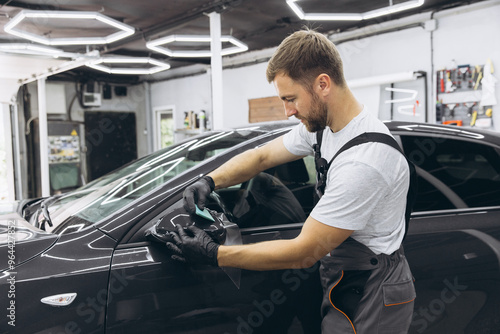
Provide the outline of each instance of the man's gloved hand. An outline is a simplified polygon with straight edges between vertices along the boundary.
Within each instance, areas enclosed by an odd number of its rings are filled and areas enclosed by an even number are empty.
[[[171,258],[181,262],[188,262],[194,264],[208,264],[218,266],[217,257],[219,244],[212,239],[205,231],[193,225],[186,228],[187,231],[193,235],[188,235],[181,225],[176,225],[178,233],[172,232],[170,233],[175,243],[169,242],[166,243],[167,248],[174,252]]]
[[[192,214],[196,212],[196,207],[196,203],[201,211],[205,208],[206,199],[215,188],[214,180],[209,176],[204,176],[186,189],[183,194],[184,202],[183,204],[185,209]]]

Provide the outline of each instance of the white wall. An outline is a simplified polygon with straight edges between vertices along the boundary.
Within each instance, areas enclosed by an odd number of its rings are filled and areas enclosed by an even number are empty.
[[[0,103],[0,129],[5,129],[0,132],[0,202],[5,201],[15,201],[15,194],[13,160],[11,124],[10,115],[10,105],[5,103]]]
[[[458,14],[440,17],[438,15],[439,24],[434,36],[434,55],[435,69],[440,69],[449,65],[450,61],[454,59],[458,65],[464,64],[477,65],[484,65],[489,57],[496,69],[494,76],[498,81],[500,78],[500,39],[497,37],[500,32],[500,3],[495,6],[476,10],[464,10]],[[496,131],[500,131],[500,107],[498,105],[493,108],[493,124]],[[500,103],[500,82],[497,82],[495,89],[495,95],[498,103]]]
[[[449,11],[450,16],[446,13],[435,15],[438,19],[438,28],[434,34],[434,62],[437,69],[447,66],[453,58],[459,64],[484,64],[487,58],[491,58],[494,65],[500,69],[500,42],[498,38],[500,31],[500,3],[495,6],[473,10],[462,9],[459,13],[453,15],[454,11]]]
[[[267,63],[261,63],[254,65],[232,69],[223,70],[223,98],[224,102],[223,106],[224,114],[223,127],[233,127],[248,124],[248,99],[275,96],[276,92],[273,85],[267,82],[265,74]],[[209,74],[199,75],[176,79],[151,84],[151,105],[153,110],[159,106],[170,105],[174,105],[176,113],[175,117],[175,122],[177,129],[183,128],[183,119],[184,111],[188,111],[192,110],[196,112],[205,110],[208,116],[212,110],[211,99],[211,83]]]
[[[453,58],[457,64],[483,65],[488,57],[493,61],[493,65],[500,69],[500,43],[496,35],[500,32],[500,3],[496,1],[488,1],[474,5],[461,7],[436,13],[434,17],[437,21],[437,29],[433,33],[433,52],[431,57],[431,34],[422,27],[416,27],[337,44],[344,61],[346,79],[350,80],[408,71],[426,71],[428,75],[428,97],[429,121],[435,120],[433,92],[435,88],[432,72],[449,65]],[[248,100],[276,95],[274,87],[268,84],[265,78],[266,62],[255,65],[232,69],[223,70],[224,127],[248,124]],[[152,84],[151,89],[152,107],[160,105],[175,105],[177,115],[182,115],[182,111],[204,109],[209,111],[211,107],[210,82],[208,74],[180,78]],[[363,103],[370,104],[370,109],[378,107],[379,86],[353,90],[355,94]],[[500,131],[500,109],[497,105],[494,109],[494,123],[496,130]],[[176,122],[177,126],[182,127],[182,116],[178,116]],[[496,91],[497,100],[500,100],[500,90],[497,86]],[[430,12],[422,22],[430,17]],[[500,77],[497,70],[495,77]]]
[[[13,98],[18,90],[19,88],[19,84],[17,79],[9,78],[0,78],[0,103],[5,103],[7,104],[12,102]]]
[[[361,39],[353,41],[337,44],[337,47],[343,59],[346,80],[356,79],[408,71],[422,70],[426,70],[430,71],[430,48],[429,33],[422,28],[418,27]]]
[[[429,122],[435,121],[434,85],[433,72],[440,69],[449,68],[454,59],[457,65],[465,64],[476,65],[484,65],[488,57],[492,60],[494,66],[500,68],[500,41],[495,37],[500,31],[500,5],[497,1],[496,5],[486,7],[478,6],[468,6],[436,13],[437,29],[433,33],[433,52],[431,58],[431,32],[425,31],[422,27],[412,28],[339,44],[337,46],[343,58],[345,74],[347,80],[400,72],[410,70],[422,70],[428,72],[429,95],[428,93]],[[371,110],[379,106],[374,96],[379,90],[379,86],[352,90],[362,102],[368,103]],[[496,131],[500,131],[500,110],[497,106],[494,110],[494,123]],[[497,86],[496,91],[497,100],[500,101],[500,90]],[[497,71],[493,76],[500,78]],[[434,60],[433,69],[430,60]]]
[[[249,119],[249,104],[248,100],[257,98],[268,97],[277,95],[274,85],[268,83],[266,77],[266,72],[267,62],[239,68],[225,70],[223,73],[224,99],[224,125],[227,127],[233,127],[247,124]]]
[[[172,105],[175,107],[175,112],[174,119],[177,129],[183,128],[184,112],[189,111],[199,112],[201,110],[205,110],[208,116],[211,111],[211,86],[209,74],[202,74],[200,75],[192,76],[155,83],[150,84],[151,98],[151,112],[161,106]],[[210,122],[211,120],[206,119]]]
[[[431,69],[430,44],[429,33],[422,28],[417,27],[347,42],[343,43],[338,43],[337,46],[343,60],[345,77],[348,82],[352,80],[404,72],[411,71],[425,71],[430,74]],[[380,85],[375,85],[366,87],[351,89],[360,102],[367,106],[372,113],[378,115],[380,91]]]

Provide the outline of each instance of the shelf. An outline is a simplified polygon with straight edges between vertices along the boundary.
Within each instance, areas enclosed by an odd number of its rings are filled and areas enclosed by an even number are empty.
[[[194,135],[203,133],[204,132],[208,130],[194,129],[177,129],[173,132],[180,134]]]
[[[444,104],[461,103],[476,102],[480,102],[482,94],[482,90],[465,90],[467,91],[462,91],[447,93],[438,93],[438,101],[440,101]]]

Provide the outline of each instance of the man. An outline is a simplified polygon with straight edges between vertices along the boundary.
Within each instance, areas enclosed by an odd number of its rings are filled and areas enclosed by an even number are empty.
[[[410,325],[415,295],[412,276],[400,244],[405,233],[405,216],[406,196],[409,185],[409,168],[405,157],[394,148],[379,142],[369,142],[347,149],[335,159],[328,171],[324,193],[305,222],[299,236],[290,240],[278,240],[238,246],[219,246],[201,230],[191,226],[187,232],[178,226],[178,234],[173,234],[176,245],[169,243],[168,247],[188,261],[254,270],[268,270],[309,267],[321,259],[321,278],[325,294],[322,306],[322,333],[406,333]],[[284,104],[286,115],[298,118],[302,122],[290,132],[264,146],[243,152],[185,190],[185,208],[194,213],[196,202],[202,209],[211,191],[244,182],[264,170],[314,153],[313,146],[318,138],[315,132],[323,130],[321,154],[328,162],[341,147],[355,137],[366,132],[389,134],[387,127],[358,102],[349,89],[344,79],[342,61],[334,45],[322,34],[309,30],[295,32],[282,42],[268,64],[267,79],[272,82]]]

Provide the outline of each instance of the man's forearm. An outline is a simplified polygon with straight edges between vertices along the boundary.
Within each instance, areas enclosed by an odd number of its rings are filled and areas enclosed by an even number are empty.
[[[214,171],[208,174],[214,181],[216,189],[224,188],[247,181],[260,172],[272,167],[301,158],[290,153],[285,147],[283,143],[283,136],[273,140],[265,145],[257,148],[246,151],[234,157]]]
[[[251,270],[271,270],[297,268],[305,268],[313,266],[316,262],[347,239],[353,231],[338,228],[323,224],[309,216],[302,228],[301,233],[295,239],[281,240],[274,240],[245,245],[235,246],[220,246],[217,255],[218,265],[222,267],[234,267]]]
[[[274,270],[294,268],[301,268],[313,266],[316,261],[313,257],[305,257],[303,251],[301,252],[298,250],[294,239],[290,240],[276,240],[247,245],[231,246],[220,246],[218,252],[218,265],[222,267],[235,267],[250,270]]]
[[[248,150],[234,157],[212,172],[208,174],[214,181],[216,189],[224,188],[247,181],[248,180],[262,171],[260,164],[261,164],[261,160],[255,150]]]

